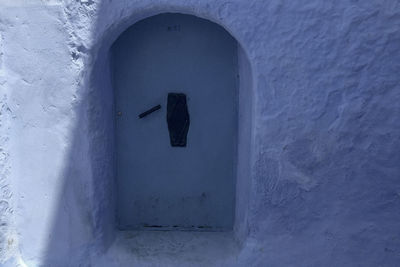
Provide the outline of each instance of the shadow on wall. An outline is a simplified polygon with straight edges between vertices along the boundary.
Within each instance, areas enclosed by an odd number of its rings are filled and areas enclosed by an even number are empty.
[[[76,117],[75,125],[70,131],[70,138],[68,162],[62,175],[63,183],[54,215],[47,246],[43,253],[40,266],[85,266],[90,263],[90,255],[94,249],[104,250],[114,237],[106,235],[113,233],[112,229],[105,231],[104,226],[113,227],[113,222],[103,222],[114,218],[114,209],[112,201],[113,191],[105,192],[115,187],[103,183],[112,181],[112,179],[106,179],[100,183],[95,177],[102,177],[113,176],[108,167],[113,164],[111,157],[100,157],[104,153],[113,153],[113,139],[102,140],[102,131],[111,131],[104,128],[114,125],[103,125],[94,130],[92,121],[104,117],[103,113],[110,111],[113,104],[112,95],[109,95],[101,105],[95,102],[102,100],[95,98],[98,94],[93,91],[97,84],[110,83],[108,74],[98,78],[105,80],[98,80],[93,84],[92,72],[95,67],[92,66],[99,48],[96,43],[90,50],[80,43],[73,43],[71,47],[71,61],[83,62],[80,75],[81,80],[77,89],[77,103],[73,111]],[[70,12],[67,19],[74,21],[72,13],[77,12],[80,4],[72,3]],[[100,30],[96,27],[101,21],[94,21],[94,27],[88,39],[94,38]],[[98,8],[99,19],[106,10],[105,3],[100,3]],[[96,64],[103,64],[106,62],[100,61]],[[97,145],[93,150],[93,144]]]

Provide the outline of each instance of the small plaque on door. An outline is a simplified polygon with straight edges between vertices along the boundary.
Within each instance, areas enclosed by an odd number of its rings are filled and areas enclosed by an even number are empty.
[[[176,147],[186,147],[187,141],[187,136],[189,128],[190,123],[190,119],[187,106],[186,95],[182,93],[168,93],[167,112],[167,120],[168,128],[170,139],[171,146]]]

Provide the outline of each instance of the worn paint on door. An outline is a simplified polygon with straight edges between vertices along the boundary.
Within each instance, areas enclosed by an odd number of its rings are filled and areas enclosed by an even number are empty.
[[[238,90],[237,47],[236,41],[221,27],[211,22],[193,16],[178,14],[162,14],[138,22],[121,35],[112,48],[112,68],[115,93],[116,132],[117,206],[119,229],[131,229],[152,227],[213,230],[231,229],[234,215],[235,191],[235,170],[237,127],[237,94]],[[171,146],[167,120],[168,93],[181,93],[186,96],[188,116],[190,114],[190,125],[185,146]],[[159,105],[161,106],[140,119],[137,115]]]

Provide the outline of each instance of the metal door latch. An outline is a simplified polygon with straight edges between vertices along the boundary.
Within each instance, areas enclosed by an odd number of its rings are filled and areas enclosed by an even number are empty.
[[[186,95],[182,93],[168,93],[167,112],[167,121],[170,139],[171,146],[176,147],[186,147],[187,139],[187,135],[189,128],[190,123],[190,119],[187,106]]]

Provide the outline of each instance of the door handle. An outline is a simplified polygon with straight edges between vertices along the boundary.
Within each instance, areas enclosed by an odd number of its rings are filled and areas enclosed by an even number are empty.
[[[161,105],[157,105],[148,110],[138,115],[140,119],[141,118],[142,118],[160,109],[161,107]]]

